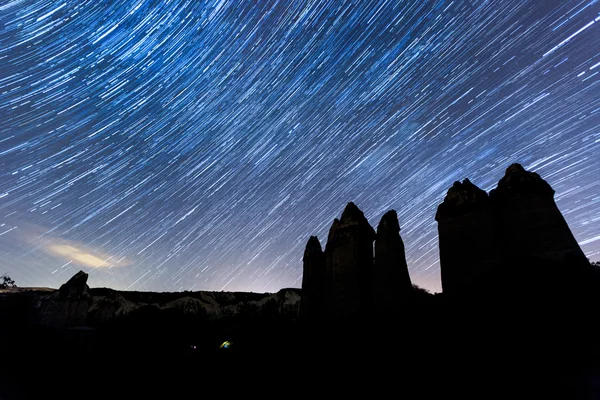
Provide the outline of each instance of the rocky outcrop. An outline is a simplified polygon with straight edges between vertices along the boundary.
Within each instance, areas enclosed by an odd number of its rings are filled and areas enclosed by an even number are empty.
[[[350,202],[345,208],[339,221],[334,221],[325,250],[325,267],[326,273],[324,289],[326,295],[324,300],[325,304],[324,309],[326,320],[342,320],[363,314],[365,305],[361,298],[369,292],[373,265],[373,242],[375,238],[375,232],[368,222],[363,213],[354,203]]]
[[[395,314],[412,292],[412,287],[405,258],[404,245],[399,233],[400,230],[396,212],[392,210],[386,213],[380,221],[377,232],[370,226],[362,211],[351,201],[345,208],[340,219],[335,218],[329,232],[325,251],[321,254],[321,246],[316,237],[311,237],[308,242],[304,254],[301,314],[305,321],[314,322],[334,322],[354,321],[375,316]]]
[[[95,296],[92,303],[88,309],[87,324],[94,326],[100,326],[104,324],[112,322],[121,317],[126,315],[135,310],[136,306],[135,304],[125,299],[125,298],[115,291],[110,291],[106,296]]]
[[[68,281],[60,287],[58,291],[42,299],[39,324],[59,328],[82,326],[86,324],[88,309],[92,302],[92,298],[89,293],[89,288],[87,284],[88,274],[80,270]]]
[[[87,284],[88,274],[80,270],[65,283],[60,286],[58,295],[61,300],[72,299],[78,299],[82,297],[89,297],[89,287]]]
[[[507,168],[504,176],[498,183],[497,188],[490,191],[490,200],[498,222],[499,234],[502,240],[502,246],[501,253],[505,263],[520,259],[538,260],[542,262],[548,261],[573,265],[585,266],[589,263],[574,237],[569,227],[554,200],[554,191],[549,184],[536,173],[527,171],[519,164],[513,164]]]
[[[405,305],[412,290],[412,285],[407,266],[404,245],[400,235],[400,228],[396,211],[392,209],[383,215],[378,225],[375,243],[375,267],[373,273],[372,287],[373,299],[373,308],[376,314],[383,315],[389,315],[397,313],[403,310],[402,306]]]
[[[443,292],[449,295],[469,293],[473,290],[486,290],[490,293],[497,289],[508,291],[521,281],[546,278],[551,272],[565,277],[579,267],[586,268],[588,262],[554,201],[554,189],[536,173],[527,171],[519,164],[512,164],[507,168],[504,176],[489,194],[475,186],[467,178],[462,182],[455,182],[448,192],[444,200],[438,207],[436,217],[438,224],[440,260]]]
[[[442,289],[444,293],[451,294],[463,290],[477,282],[498,263],[496,231],[496,223],[492,211],[489,206],[489,198],[487,193],[466,179],[461,182],[454,182],[453,186],[449,189],[443,201],[438,207],[435,218],[438,223],[438,231]]]
[[[319,241],[316,236],[311,236],[308,241],[303,256],[302,298],[300,305],[300,316],[305,319],[315,321],[321,319],[321,308],[323,304],[323,298],[324,292],[323,287],[325,283],[325,258]]]

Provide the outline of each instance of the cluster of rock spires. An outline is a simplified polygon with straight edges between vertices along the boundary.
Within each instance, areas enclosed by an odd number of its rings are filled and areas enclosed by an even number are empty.
[[[551,265],[561,269],[566,273],[589,266],[589,262],[582,251],[554,201],[554,189],[536,173],[527,171],[520,164],[512,164],[489,195],[466,179],[462,182],[455,182],[438,208],[435,219],[438,223],[440,261],[443,293],[450,295],[459,295],[477,285],[491,284],[490,280],[499,278],[504,268],[506,274],[517,273],[527,274],[529,271],[510,271],[517,267],[532,269],[536,266]]]
[[[377,228],[377,232],[370,226],[363,213],[354,203],[349,202],[339,219],[335,219],[330,229],[324,252],[317,237],[313,236],[308,240],[303,259],[303,271],[301,316],[309,321],[331,321],[342,320],[368,314],[375,315],[388,315],[398,310],[398,303],[408,298],[412,288],[405,257],[404,245],[402,241],[396,212],[391,210],[384,214]]]
[[[513,164],[508,167],[504,176],[489,194],[469,181],[455,182],[438,208],[435,218],[438,223],[440,260],[443,295],[460,296],[478,288],[485,290],[504,272],[523,266],[550,264],[560,267],[573,269],[589,266],[589,262],[580,248],[554,201],[554,189],[536,173],[527,171],[519,164]],[[338,321],[368,315],[393,315],[398,313],[409,300],[413,291],[405,257],[405,252],[396,212],[391,210],[384,214],[375,232],[357,206],[351,202],[346,207],[340,219],[332,223],[324,252],[317,237],[311,236],[304,251],[301,314],[306,321]]]

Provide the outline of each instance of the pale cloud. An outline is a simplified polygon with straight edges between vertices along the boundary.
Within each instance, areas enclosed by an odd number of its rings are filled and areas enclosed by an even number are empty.
[[[27,223],[20,223],[17,230],[15,228],[1,238],[11,237],[14,244],[22,244],[50,255],[62,263],[68,263],[82,267],[104,269],[127,266],[132,264],[131,260],[124,257],[125,256],[107,253],[101,248],[90,246],[82,242],[72,240],[68,240],[53,236],[48,228],[40,225]]]
[[[47,245],[46,250],[51,254],[62,258],[80,266],[95,268],[102,268],[119,267],[129,265],[129,261],[123,258],[117,260],[110,256],[88,248],[82,244],[73,242],[61,242]]]

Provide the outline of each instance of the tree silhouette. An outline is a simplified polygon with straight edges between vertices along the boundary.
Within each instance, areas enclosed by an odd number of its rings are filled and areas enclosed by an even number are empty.
[[[16,287],[15,281],[12,279],[11,279],[6,273],[1,276],[0,277],[0,289],[5,289],[11,287]]]

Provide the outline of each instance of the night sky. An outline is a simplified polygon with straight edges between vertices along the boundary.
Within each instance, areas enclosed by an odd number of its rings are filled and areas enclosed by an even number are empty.
[[[303,250],[310,235],[317,235],[324,248],[331,223],[352,200],[375,227],[387,209],[397,210],[412,282],[434,292],[441,291],[435,210],[454,181],[466,178],[488,192],[514,161],[538,173],[556,189],[556,201],[587,257],[596,262],[600,257],[600,2],[595,1],[461,1],[191,1],[1,0],[0,13],[0,274],[7,273],[21,286],[58,287],[81,269],[89,273],[89,286],[129,290],[173,291],[190,290],[273,292],[285,287],[301,287]]]

